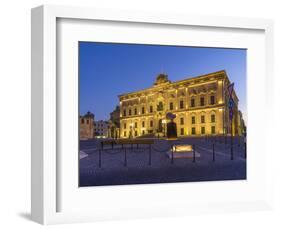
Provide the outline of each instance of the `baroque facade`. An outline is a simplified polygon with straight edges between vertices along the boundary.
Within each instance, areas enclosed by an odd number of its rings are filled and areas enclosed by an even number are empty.
[[[226,73],[223,69],[222,71],[211,73],[174,82],[171,82],[166,74],[159,74],[153,86],[149,88],[135,92],[119,95],[120,107],[120,138],[132,138],[147,135],[152,135],[165,136],[166,118],[166,114],[170,112],[176,115],[175,121],[177,125],[177,132],[178,136],[224,135],[238,135],[242,135],[238,125],[242,115],[238,111],[238,99],[234,90],[232,94],[234,101],[233,116],[232,123],[230,124],[228,104],[229,98],[227,94],[227,88],[230,82]]]

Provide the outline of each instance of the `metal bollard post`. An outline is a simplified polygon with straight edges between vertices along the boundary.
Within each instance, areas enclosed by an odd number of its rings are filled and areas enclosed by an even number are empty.
[[[125,147],[124,156],[124,166],[127,167],[127,154],[126,149]]]
[[[213,161],[215,161],[215,145],[213,143]]]
[[[231,135],[231,160],[235,159],[234,158],[233,149],[233,137]]]
[[[99,168],[101,168],[101,149],[99,149]]]
[[[246,160],[247,158],[247,145],[245,141],[244,146],[244,156]]]
[[[149,165],[151,165],[151,144],[149,144]]]
[[[193,146],[193,163],[195,163],[195,156],[196,158],[195,153],[195,143]]]
[[[172,155],[171,162],[173,165],[174,161],[174,146],[172,144]]]
[[[111,143],[112,148],[113,150],[114,145],[113,140]]]

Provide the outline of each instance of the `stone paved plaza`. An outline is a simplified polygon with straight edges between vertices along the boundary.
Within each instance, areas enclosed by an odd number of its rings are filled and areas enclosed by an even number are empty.
[[[154,139],[154,143],[151,147],[151,165],[149,158],[149,146],[140,144],[132,146],[130,145],[117,146],[105,146],[103,151],[99,155],[100,144],[100,140],[80,141],[80,149],[83,156],[80,160],[80,186],[93,186],[112,185],[133,184],[156,183],[189,182],[194,181],[233,180],[246,179],[246,170],[245,147],[243,138],[233,138],[233,153],[234,159],[231,161],[231,154],[230,139],[223,137],[213,137],[211,138],[185,138],[174,141],[170,141],[159,139]],[[173,144],[189,144],[194,145],[196,151],[201,156],[195,158],[195,163],[193,158],[175,158],[172,160],[167,154]],[[215,151],[215,162],[213,159],[213,144]]]

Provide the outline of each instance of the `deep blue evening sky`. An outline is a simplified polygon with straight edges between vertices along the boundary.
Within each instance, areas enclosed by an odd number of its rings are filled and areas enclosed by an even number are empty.
[[[245,119],[247,118],[246,113],[246,50],[240,49],[206,48],[147,45],[98,43],[94,42],[79,42],[80,104],[80,115],[90,111],[95,114],[95,120],[105,120],[109,119],[109,115],[119,103],[117,96],[124,93],[144,89],[152,86],[157,76],[160,72],[166,73],[171,81],[176,81],[225,69],[231,82],[236,82],[234,87],[239,99],[239,108],[243,113]]]

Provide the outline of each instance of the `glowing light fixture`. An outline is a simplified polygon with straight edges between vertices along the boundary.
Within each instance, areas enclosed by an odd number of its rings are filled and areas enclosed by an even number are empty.
[[[192,145],[174,145],[173,148],[173,152],[177,153],[178,152],[189,152],[193,151]]]

